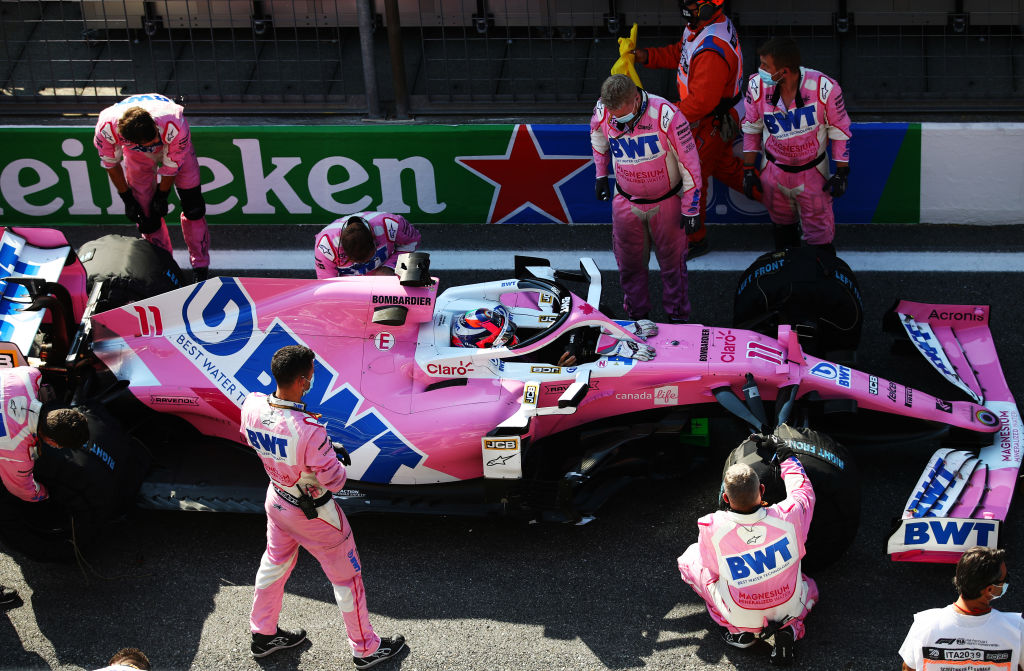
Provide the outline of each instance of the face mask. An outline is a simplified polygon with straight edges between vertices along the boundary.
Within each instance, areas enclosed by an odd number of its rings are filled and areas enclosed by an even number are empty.
[[[631,112],[627,114],[620,117],[614,117],[617,122],[621,124],[627,124],[635,118],[636,114],[635,112]]]
[[[315,373],[308,378],[304,378],[307,380],[308,385],[304,391],[303,390],[303,395],[307,394],[312,388],[315,376]]]
[[[763,83],[767,86],[773,86],[777,84],[772,75],[765,70],[760,67],[758,71],[759,76]]]
[[[990,600],[996,600],[1001,598],[1005,596],[1008,590],[1008,582],[1004,582],[1002,586],[1002,592],[997,596],[993,596]]]

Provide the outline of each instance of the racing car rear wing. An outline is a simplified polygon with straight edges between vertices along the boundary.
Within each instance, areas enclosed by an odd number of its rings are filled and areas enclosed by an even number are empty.
[[[992,413],[998,419],[999,429],[977,455],[967,451],[942,448],[934,454],[908,500],[900,520],[887,542],[887,551],[894,561],[955,563],[965,550],[977,545],[998,547],[1001,524],[1006,518],[1022,459],[1021,443],[1024,426],[1000,365],[990,331],[988,306],[931,304],[900,301],[892,311],[912,343],[942,376]]]

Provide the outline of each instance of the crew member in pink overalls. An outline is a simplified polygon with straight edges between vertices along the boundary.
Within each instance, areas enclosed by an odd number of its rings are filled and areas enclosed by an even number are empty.
[[[304,629],[293,632],[278,628],[285,583],[294,568],[301,545],[319,561],[331,583],[344,621],[357,668],[365,668],[398,654],[404,646],[404,636],[380,639],[370,624],[361,572],[361,565],[349,522],[331,494],[343,488],[347,475],[342,462],[351,463],[343,448],[334,448],[323,425],[317,421],[318,415],[306,411],[301,397],[312,387],[315,357],[311,349],[294,345],[281,348],[272,356],[271,371],[278,387],[272,396],[256,392],[247,395],[241,410],[241,434],[257,453],[270,479],[265,505],[267,516],[267,546],[257,574],[250,622],[252,656],[259,658],[299,645],[307,638]]]
[[[144,239],[170,252],[172,247],[164,217],[168,211],[168,195],[171,187],[175,185],[181,204],[181,225],[196,282],[207,279],[210,265],[208,225],[205,218],[206,206],[200,187],[200,169],[191,140],[189,125],[184,116],[182,107],[163,95],[152,93],[131,96],[105,109],[100,113],[95,130],[94,140],[103,166],[124,203],[125,214],[138,228]]]
[[[814,581],[800,572],[815,501],[812,485],[798,459],[789,450],[779,455],[787,496],[781,503],[766,507],[762,501],[763,487],[752,467],[742,463],[731,466],[725,473],[723,499],[730,509],[717,511],[698,519],[699,541],[691,546],[677,559],[682,578],[702,597],[713,620],[722,627],[723,638],[731,645],[741,648],[753,646],[762,634],[769,635],[774,631],[774,645],[770,660],[775,665],[787,665],[793,661],[794,640],[802,638],[805,630],[803,620],[818,599],[818,590]]]
[[[846,111],[841,88],[836,81],[818,71],[801,67],[799,49],[794,39],[772,38],[759,49],[760,70],[748,80],[742,129],[744,136],[744,189],[748,197],[763,186],[763,202],[775,227],[776,249],[799,245],[801,227],[803,240],[809,245],[822,246],[832,251],[835,231],[832,201],[845,193],[849,172],[850,119]],[[834,175],[829,176],[829,163],[826,149],[829,145],[837,167]],[[762,171],[759,178],[754,168],[758,152],[763,150]]]
[[[7,492],[26,502],[35,503],[47,500],[49,495],[45,486],[35,480],[34,469],[41,442],[56,448],[82,447],[90,439],[86,416],[76,409],[57,406],[40,398],[41,372],[35,367],[21,366],[0,370],[0,415],[2,423],[0,439],[0,480]]]
[[[646,318],[650,310],[647,280],[650,251],[652,244],[661,270],[663,305],[670,321],[680,323],[689,320],[690,312],[687,285],[687,233],[698,227],[701,177],[698,153],[686,119],[671,102],[640,89],[625,75],[613,75],[605,81],[590,123],[591,141],[596,171],[595,194],[600,201],[612,198],[608,180],[608,159],[613,160],[616,195],[613,201],[613,247],[619,270],[626,314],[634,321]]]
[[[384,212],[360,212],[339,218],[320,231],[316,237],[314,257],[317,278],[321,279],[349,275],[377,275],[394,273],[398,255],[415,251],[421,239],[420,233],[403,216]]]

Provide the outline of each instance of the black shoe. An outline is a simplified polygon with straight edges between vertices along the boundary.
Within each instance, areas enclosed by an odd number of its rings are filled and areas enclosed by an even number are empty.
[[[668,321],[671,324],[685,324],[689,323],[689,319],[685,317],[670,315],[669,314]]]
[[[772,665],[781,666],[788,666],[793,663],[795,656],[795,638],[792,629],[787,627],[779,630],[774,635],[774,645],[769,660]]]
[[[0,585],[0,612],[5,612],[21,606],[23,605],[23,601],[16,590]]]
[[[209,267],[197,267],[193,269],[193,283],[203,282],[209,278]]]
[[[365,657],[353,657],[353,662],[356,668],[362,669],[369,668],[377,664],[395,656],[405,647],[405,639],[403,635],[399,634],[391,638],[382,638],[378,649],[372,654]]]
[[[700,256],[707,254],[711,249],[709,241],[707,237],[703,239],[689,244],[687,254],[687,260],[691,260]]]
[[[726,627],[721,627],[721,634],[724,641],[728,644],[734,647],[744,649],[752,646],[757,642],[757,638],[752,632],[746,632],[732,633]]]
[[[252,633],[251,651],[254,658],[262,658],[280,650],[291,648],[300,644],[306,640],[306,632],[302,629],[293,632],[278,628],[275,635],[268,635],[256,633]]]

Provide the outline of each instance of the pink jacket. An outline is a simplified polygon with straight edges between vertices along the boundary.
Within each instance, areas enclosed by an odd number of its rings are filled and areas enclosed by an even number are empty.
[[[366,275],[383,266],[394,269],[400,254],[415,251],[421,239],[421,234],[401,215],[379,212],[361,212],[339,218],[327,226],[317,234],[314,256],[317,278],[322,279],[346,275]],[[359,216],[368,222],[376,244],[376,252],[368,262],[355,264],[345,255],[341,243],[341,232],[352,216]]]
[[[791,457],[780,466],[788,495],[781,503],[744,515],[733,511],[717,511],[699,519],[699,546],[702,565],[709,570],[724,605],[729,609],[728,620],[738,627],[761,628],[766,620],[782,620],[786,615],[799,616],[804,608],[801,596],[806,591],[800,567],[815,500],[812,485],[799,461]]]
[[[2,424],[0,428],[0,480],[10,493],[25,501],[40,501],[48,498],[48,493],[44,486],[35,481],[33,476],[34,462],[38,455],[36,434],[39,408],[38,393],[41,376],[40,370],[32,367],[23,366],[0,371],[0,405],[2,409]]]
[[[164,176],[175,176],[183,169],[198,170],[195,154],[191,143],[189,125],[184,116],[183,107],[164,96],[154,93],[131,96],[101,111],[95,128],[94,143],[99,153],[103,169],[109,169],[121,163],[122,159],[129,163],[157,164],[157,174]],[[117,131],[118,122],[127,109],[136,106],[141,107],[150,113],[157,125],[161,143],[151,148],[138,145],[122,138]]]
[[[698,153],[686,119],[675,106],[663,98],[643,92],[646,102],[642,105],[640,121],[630,130],[619,126],[600,100],[594,109],[590,124],[592,150],[598,179],[608,175],[608,159],[612,158],[617,186],[634,198],[657,199],[668,193],[681,182],[680,195],[682,215],[695,216],[699,214],[701,176]]]
[[[742,124],[744,152],[760,151],[762,147],[773,155],[778,163],[797,166],[806,164],[825,152],[827,142],[831,142],[832,158],[837,161],[849,161],[850,120],[846,111],[841,88],[836,81],[816,70],[802,68],[798,96],[791,109],[786,107],[776,86],[765,87],[757,74],[749,77],[745,102],[745,113]]]
[[[312,487],[308,493],[315,498],[325,491],[340,491],[347,479],[346,470],[337,457],[324,426],[319,424],[315,416],[303,410],[303,404],[286,401],[254,391],[245,398],[241,410],[241,433],[244,439],[256,452],[272,482],[293,494],[299,493],[294,489],[302,477],[305,485],[309,477],[303,478],[304,474],[312,473],[323,488]]]

